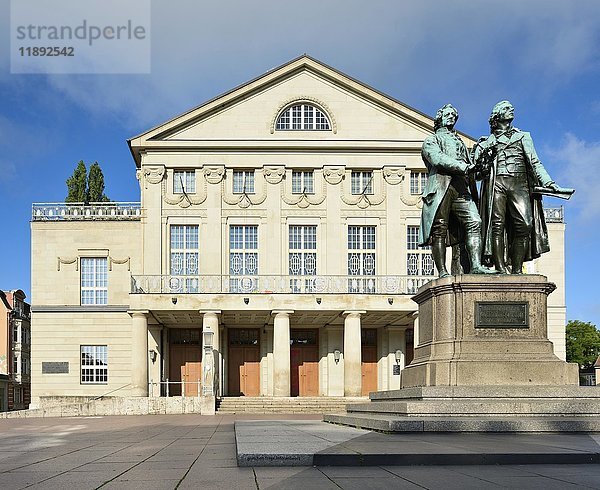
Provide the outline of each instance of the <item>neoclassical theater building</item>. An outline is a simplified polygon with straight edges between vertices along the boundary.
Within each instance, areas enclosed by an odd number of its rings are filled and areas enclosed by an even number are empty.
[[[420,153],[423,140],[434,131],[432,118],[308,56],[302,56],[129,140],[129,144],[140,188],[140,202],[97,205],[34,204],[32,220],[32,318],[31,385],[33,406],[43,397],[100,396],[197,396],[202,385],[203,340],[212,342],[217,362],[213,373],[217,396],[360,396],[372,391],[399,388],[401,370],[410,362],[418,328],[417,308],[411,297],[420,286],[436,276],[430,251],[417,245],[422,189],[427,178]],[[559,287],[549,298],[549,336],[559,357],[565,357],[564,228],[561,208],[546,208],[552,251],[528,266],[528,272],[545,274]],[[469,136],[461,135],[469,147],[475,143]]]

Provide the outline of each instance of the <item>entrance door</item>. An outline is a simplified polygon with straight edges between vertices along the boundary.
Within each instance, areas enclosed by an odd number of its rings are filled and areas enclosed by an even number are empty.
[[[377,391],[377,331],[374,329],[363,329],[361,332],[361,363],[362,383],[361,394],[367,397],[370,392]]]
[[[183,394],[190,397],[198,396],[201,387],[202,371],[202,352],[200,342],[202,332],[198,329],[173,329],[169,331],[169,394],[172,396],[180,396]]]
[[[260,370],[259,333],[259,329],[230,329],[228,332],[229,336],[228,369],[228,390],[230,396],[260,396]]]
[[[291,346],[290,350],[291,364],[291,396],[318,396],[319,386],[319,381],[318,362],[319,358],[318,351],[318,330],[313,329],[309,330],[291,330]]]

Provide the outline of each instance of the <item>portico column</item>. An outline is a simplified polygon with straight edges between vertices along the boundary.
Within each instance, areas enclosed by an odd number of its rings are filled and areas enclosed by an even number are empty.
[[[131,392],[132,396],[148,397],[148,318],[149,310],[140,310],[138,311],[128,311],[132,318],[131,356]]]
[[[273,351],[274,384],[273,391],[273,396],[290,397],[290,384],[291,380],[290,373],[290,321],[289,316],[293,311],[275,310],[271,312],[274,316]]]
[[[201,310],[200,313],[203,314],[203,333],[208,331],[213,333],[213,342],[214,372],[214,389],[216,396],[220,395],[220,380],[221,374],[220,370],[221,362],[219,331],[219,315],[221,314],[221,310]],[[205,351],[203,347],[203,357],[202,361],[204,367],[205,361]]]
[[[362,379],[361,358],[361,315],[367,311],[346,311],[342,313],[345,315],[344,328],[344,349],[343,353],[344,367],[344,396],[356,397],[361,396]]]

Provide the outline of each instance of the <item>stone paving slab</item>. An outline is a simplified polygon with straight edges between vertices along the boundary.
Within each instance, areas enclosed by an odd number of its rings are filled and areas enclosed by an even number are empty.
[[[414,488],[475,489],[508,487],[553,489],[558,488],[600,488],[600,464],[568,465],[452,466],[325,466],[237,467],[234,422],[256,420],[274,423],[281,415],[244,415],[231,416],[168,415],[103,417],[60,419],[0,419],[0,450],[2,454],[0,489],[28,490],[167,489],[247,489],[252,490],[275,489],[395,489]],[[344,444],[360,443],[367,446],[385,435],[360,430],[357,439],[330,432],[332,426],[320,427],[319,416],[296,415],[288,416],[286,431],[291,437],[287,443],[293,446],[296,435],[303,438],[305,444],[320,440],[328,440],[330,454],[344,454]],[[429,434],[418,442],[412,434],[397,434],[395,441],[399,444],[413,444],[423,452],[446,447],[457,451],[497,444],[494,434],[480,434],[477,443],[459,434]],[[519,447],[560,446],[573,452],[590,450],[598,440],[592,437],[584,444],[580,436],[566,435],[546,440],[546,435],[530,435],[526,444],[511,446],[517,451]],[[295,420],[308,420],[313,427],[312,434],[303,427],[303,434],[288,425]],[[51,466],[56,463],[51,472],[40,469]],[[28,447],[28,451],[17,451],[18,447]],[[200,433],[202,438],[189,437]]]
[[[583,434],[422,434],[384,434],[314,421],[264,421],[235,421],[237,460],[239,466],[368,466],[395,465],[484,465],[499,464],[503,465],[520,464],[579,464],[600,463],[600,436]]]

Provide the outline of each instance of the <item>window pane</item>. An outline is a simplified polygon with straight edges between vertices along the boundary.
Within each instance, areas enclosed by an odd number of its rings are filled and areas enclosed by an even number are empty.
[[[81,358],[81,383],[108,383],[108,350],[107,346],[80,346]]]
[[[321,110],[310,104],[298,104],[290,107],[283,111],[277,121],[276,126],[276,130],[330,130],[330,124],[328,118]]]
[[[198,255],[199,243],[199,225],[171,225],[170,271],[172,275],[197,275],[199,272],[198,263],[199,253]]]
[[[108,296],[107,292],[108,282],[108,261],[106,257],[100,258],[80,258],[81,275],[80,279],[81,289],[81,305],[108,304]]]

